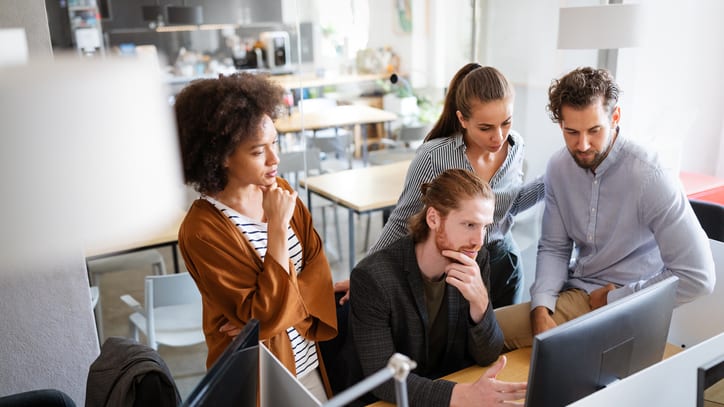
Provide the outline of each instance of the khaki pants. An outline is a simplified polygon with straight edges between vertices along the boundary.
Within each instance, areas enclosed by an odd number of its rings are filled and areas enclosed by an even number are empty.
[[[495,309],[495,313],[498,323],[502,330],[505,339],[503,352],[507,352],[519,348],[532,346],[533,340],[531,323],[530,318],[530,302],[526,302]],[[556,308],[552,316],[553,320],[559,325],[565,322],[585,314],[591,311],[590,301],[590,297],[585,291],[577,289],[572,289],[561,292],[556,303]]]

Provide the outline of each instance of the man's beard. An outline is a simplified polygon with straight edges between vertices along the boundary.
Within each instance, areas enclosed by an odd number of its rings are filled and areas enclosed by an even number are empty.
[[[593,152],[593,156],[591,160],[587,162],[582,160],[578,157],[577,153],[570,150],[568,150],[574,160],[578,166],[584,169],[588,169],[595,170],[600,163],[605,159],[616,141],[619,130],[619,127],[617,126],[614,131],[612,136],[609,140],[608,144],[603,150],[603,152],[596,150],[589,149],[586,153]]]
[[[569,152],[576,163],[580,167],[584,169],[589,169],[596,168],[603,160],[607,154],[599,151],[593,150],[595,151],[591,160],[584,161],[579,157],[577,152],[573,152],[569,150]]]
[[[442,224],[436,234],[435,239],[435,243],[436,247],[441,254],[443,250],[450,250],[458,252],[469,252],[477,254],[480,249],[480,246],[472,246],[468,247],[464,246],[460,247],[454,247],[448,238],[447,234],[445,230],[444,224]]]

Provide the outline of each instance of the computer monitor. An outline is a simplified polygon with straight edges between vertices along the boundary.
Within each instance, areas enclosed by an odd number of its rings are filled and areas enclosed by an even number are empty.
[[[697,402],[696,407],[719,406],[724,405],[724,356],[719,356],[718,358],[697,369]]]
[[[257,407],[257,392],[259,380],[259,320],[251,319],[244,327],[240,333],[230,344],[208,371],[183,404],[184,407],[214,406],[219,407],[233,406],[238,407]]]
[[[580,399],[614,382],[662,360],[675,300],[675,295],[678,278],[672,277],[538,335],[534,337],[525,406],[538,407],[564,406]]]

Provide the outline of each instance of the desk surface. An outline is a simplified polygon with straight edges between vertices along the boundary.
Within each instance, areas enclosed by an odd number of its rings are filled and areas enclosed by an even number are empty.
[[[380,80],[388,80],[391,75],[386,73],[382,74],[328,74],[320,77],[313,73],[302,73],[298,74],[270,75],[269,79],[274,82],[287,89],[293,89],[318,87],[357,83]],[[169,76],[165,78],[165,82],[171,85],[182,85],[184,86],[194,80],[201,79],[214,79],[218,78],[218,74],[205,74],[207,75],[187,76]],[[250,69],[248,70],[240,70],[237,72],[252,72],[257,70]],[[260,73],[265,73],[261,70]]]
[[[301,185],[306,187],[313,192],[357,212],[372,211],[394,206],[397,202],[404,185],[404,181],[410,161],[401,161],[401,162],[385,165],[367,167],[343,171],[311,177],[300,181]]]
[[[293,89],[311,87],[316,87],[354,83],[388,79],[391,74],[351,74],[347,75],[331,74],[319,77],[314,73],[305,73],[301,74],[277,75],[270,76],[271,80],[278,83],[282,86],[288,89]]]
[[[330,108],[319,111],[310,112],[303,114],[300,112],[295,112],[291,115],[279,117],[274,124],[279,133],[283,133],[298,132],[304,130],[314,130],[363,124],[382,123],[396,120],[399,117],[394,113],[368,106],[362,105],[344,105]]]
[[[506,353],[507,363],[505,367],[497,375],[498,380],[509,382],[524,382],[528,380],[528,374],[532,348],[528,347]],[[443,377],[444,379],[459,383],[471,383],[479,379],[489,367],[472,366]],[[674,345],[667,343],[664,353],[664,359],[682,351],[682,349]],[[393,404],[381,401],[367,405],[371,407],[393,406]]]
[[[174,243],[178,240],[178,231],[181,223],[186,213],[180,215],[176,221],[159,230],[154,230],[150,232],[142,239],[127,240],[122,242],[116,242],[112,244],[90,245],[84,249],[86,258],[91,259],[97,257],[105,257],[128,252],[137,251],[170,245]]]

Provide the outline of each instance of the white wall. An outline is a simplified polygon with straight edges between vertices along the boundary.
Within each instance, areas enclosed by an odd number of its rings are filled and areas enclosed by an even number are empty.
[[[516,97],[513,124],[513,128],[521,134],[526,144],[528,171],[525,178],[530,179],[543,173],[549,156],[564,145],[559,127],[552,123],[545,109],[547,102],[547,91],[550,80],[568,69],[564,67],[579,64],[582,58],[595,65],[596,60],[590,57],[596,53],[575,53],[571,54],[556,50],[559,0],[488,0],[483,3],[480,38],[481,46],[481,63],[498,68],[515,85]]]
[[[724,14],[724,2],[717,0],[699,0],[687,3],[685,8],[681,2],[670,0],[645,0],[644,43],[638,56],[639,67],[633,90],[636,100],[633,108],[629,108],[636,116],[634,127],[640,140],[660,150],[672,166],[679,164],[682,170],[724,177],[724,157],[722,116],[724,116],[724,49],[720,41],[724,36],[724,27],[719,20]]]
[[[52,50],[45,4],[44,0],[0,0],[0,28],[24,28],[26,32],[26,36],[28,44],[28,50],[31,57],[44,56],[52,55]]]
[[[716,0],[697,0],[684,6],[678,1],[642,0],[644,11],[644,43],[640,48],[619,50],[618,80],[623,90],[620,101],[623,115],[622,126],[627,135],[659,152],[667,165],[689,171],[724,177],[724,143],[722,118],[724,114],[724,50],[719,39],[724,38],[724,26],[717,21],[724,13],[724,2]],[[599,0],[487,0],[480,3],[484,6],[481,24],[485,29],[479,36],[485,48],[480,50],[481,62],[498,67],[516,86],[517,94],[514,121],[514,128],[521,132],[528,146],[529,167],[533,173],[541,172],[551,152],[563,145],[559,130],[550,121],[545,113],[549,81],[578,66],[598,64],[596,50],[557,50],[558,7],[600,4]]]
[[[724,113],[721,126],[721,133],[719,141],[719,151],[717,165],[715,173],[716,175],[723,176],[724,172]]]
[[[403,72],[409,72],[413,68],[411,63],[412,57],[414,51],[412,47],[412,34],[403,32],[399,25],[395,6],[396,2],[385,0],[370,0],[369,5],[371,17],[370,21],[369,38],[368,48],[380,48],[389,46],[399,55],[401,63],[400,70]],[[413,26],[418,22],[413,21]]]

